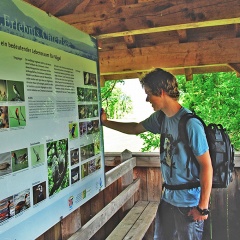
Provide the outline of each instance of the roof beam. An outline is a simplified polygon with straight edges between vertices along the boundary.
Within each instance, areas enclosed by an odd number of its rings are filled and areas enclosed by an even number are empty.
[[[223,19],[210,21],[198,22],[194,23],[178,24],[168,26],[158,27],[149,28],[145,29],[141,29],[126,31],[112,32],[114,33],[98,34],[93,33],[91,34],[96,36],[96,38],[101,39],[115,37],[119,37],[129,35],[133,35],[148,34],[153,33],[179,30],[206,27],[219,26],[223,25],[236,24],[240,23],[240,18],[232,18],[230,19]]]
[[[193,80],[193,73],[191,68],[185,68],[185,76],[187,81]]]
[[[113,74],[123,72],[128,72],[137,71],[141,72],[155,67],[168,68],[190,68],[198,66],[211,65],[219,65],[229,63],[236,63],[240,62],[240,51],[236,51],[240,48],[240,38],[213,40],[197,42],[180,43],[157,45],[159,46],[141,48],[104,51],[100,51],[99,54],[100,70],[103,75],[104,73]]]
[[[129,35],[128,36],[124,36],[124,40],[128,48],[135,48],[136,47],[136,43],[135,36]]]
[[[239,77],[240,77],[240,63],[230,63],[228,64],[231,69],[236,72],[236,76]]]
[[[105,38],[125,36],[159,32],[194,28],[215,26],[240,23],[240,19],[239,15],[240,9],[240,5],[239,0],[231,0],[227,1],[223,0],[214,0],[188,1],[186,6],[186,0],[182,0],[170,2],[166,0],[158,0],[145,3],[145,2],[129,5],[113,7],[110,9],[105,9],[102,7],[97,11],[80,14],[71,14],[60,17],[60,19],[87,33],[95,36],[98,38]]]

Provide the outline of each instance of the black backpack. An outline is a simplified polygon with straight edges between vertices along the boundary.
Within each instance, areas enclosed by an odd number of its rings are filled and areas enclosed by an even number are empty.
[[[195,162],[198,167],[199,165],[189,145],[189,141],[186,127],[187,121],[191,118],[196,118],[203,124],[208,143],[213,169],[213,179],[212,188],[226,188],[232,180],[232,175],[234,168],[234,148],[231,142],[228,134],[221,124],[216,124],[212,123],[207,126],[201,118],[194,113],[185,113],[181,118],[179,122],[178,129],[178,133],[179,137],[178,141],[183,141],[185,149],[188,155],[187,165],[186,167],[188,170],[188,165],[191,160]],[[160,116],[161,120],[164,121],[165,115],[161,113]],[[160,149],[163,148],[163,143],[160,143]],[[186,188],[193,188],[187,184]],[[177,188],[178,189],[182,189],[185,187]],[[172,189],[176,189],[173,185]]]

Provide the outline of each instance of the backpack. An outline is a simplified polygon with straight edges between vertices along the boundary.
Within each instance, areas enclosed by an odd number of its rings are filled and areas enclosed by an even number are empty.
[[[178,129],[178,134],[179,138],[178,141],[182,141],[184,143],[184,147],[186,151],[188,156],[186,168],[188,169],[188,165],[191,160],[195,162],[196,165],[199,169],[199,165],[196,158],[193,153],[189,145],[189,142],[187,134],[187,130],[186,126],[187,122],[190,118],[197,118],[202,124],[204,128],[207,140],[209,147],[209,151],[212,163],[213,169],[213,177],[212,188],[226,188],[232,180],[232,175],[234,168],[234,148],[231,142],[228,134],[225,128],[220,124],[211,123],[207,126],[203,120],[198,116],[194,113],[185,113],[181,118],[179,122]],[[185,187],[177,188],[170,186],[167,187],[170,189],[184,189],[193,188],[199,185],[194,183],[194,184],[185,184]],[[164,120],[165,114],[159,114],[162,121]],[[160,149],[163,148],[163,143],[160,143]]]

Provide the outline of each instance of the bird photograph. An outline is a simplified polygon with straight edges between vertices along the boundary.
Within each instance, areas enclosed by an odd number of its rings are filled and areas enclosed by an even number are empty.
[[[26,111],[25,106],[9,106],[9,112],[8,110],[9,118],[9,122],[10,128],[21,127],[27,126],[26,125]]]
[[[19,171],[23,169],[28,168],[29,165],[28,160],[28,149],[26,148],[22,148],[24,149],[14,150],[16,151],[11,151],[11,157],[12,171],[14,172]]]
[[[7,94],[7,89],[6,80],[0,80],[0,101],[7,101],[7,95],[6,92]]]
[[[24,88],[24,84],[23,82],[13,81],[7,81],[7,86],[8,92],[7,97],[8,95],[8,101],[18,101],[20,102],[25,101]]]
[[[79,149],[77,148],[78,149],[74,149],[70,151],[70,154],[71,166],[79,163]]]
[[[69,178],[68,157],[68,139],[61,139],[61,140],[50,142],[47,143],[47,153],[48,175],[48,184],[49,196],[59,192],[60,191],[69,186]]]
[[[1,153],[0,156],[0,176],[3,176],[12,172],[11,161],[11,153],[9,152],[5,153]]]
[[[70,140],[78,138],[78,132],[79,134],[78,125],[75,121],[75,123],[70,123],[69,126],[69,138]]]
[[[33,186],[33,205],[35,205],[41,202],[46,199],[46,182],[42,182],[40,183],[36,184],[38,185]]]
[[[26,189],[26,190],[20,192],[14,195],[14,201],[15,211],[15,215],[18,214],[23,211],[29,208],[30,206],[30,189]]]
[[[0,129],[3,128],[9,128],[9,121],[8,110],[8,106],[0,106]]]
[[[45,161],[45,159],[44,144],[40,144],[32,146],[30,148],[31,163],[31,166],[35,166],[39,165],[39,166],[43,164]]]
[[[72,169],[71,172],[71,184],[73,184],[81,179],[80,178],[79,166],[77,167]]]
[[[2,200],[0,200],[0,223],[3,222],[8,219],[14,216],[15,213],[13,200],[13,196],[9,196],[11,197],[8,197]]]

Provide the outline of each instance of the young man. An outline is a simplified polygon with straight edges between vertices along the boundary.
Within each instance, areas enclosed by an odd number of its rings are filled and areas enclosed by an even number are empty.
[[[190,161],[188,166],[187,161],[188,157],[182,141],[178,141],[178,124],[182,115],[190,111],[182,106],[178,103],[179,93],[176,78],[171,74],[161,69],[155,69],[143,77],[141,81],[143,87],[147,95],[146,99],[152,106],[155,112],[145,120],[139,123],[125,123],[112,121],[108,120],[105,112],[103,111],[101,116],[101,120],[104,126],[128,134],[137,134],[149,131],[156,134],[160,133],[165,137],[161,138],[163,142],[160,153],[161,168],[163,177],[166,184],[156,217],[155,232],[154,239],[169,240],[198,240],[202,239],[203,225],[208,216],[209,199],[212,185],[212,175],[213,171],[204,129],[200,121],[194,118],[190,119],[187,123],[187,129],[190,146],[199,164],[199,169],[194,161]],[[159,118],[163,111],[165,118]],[[196,186],[195,183],[200,183],[200,187]]]

